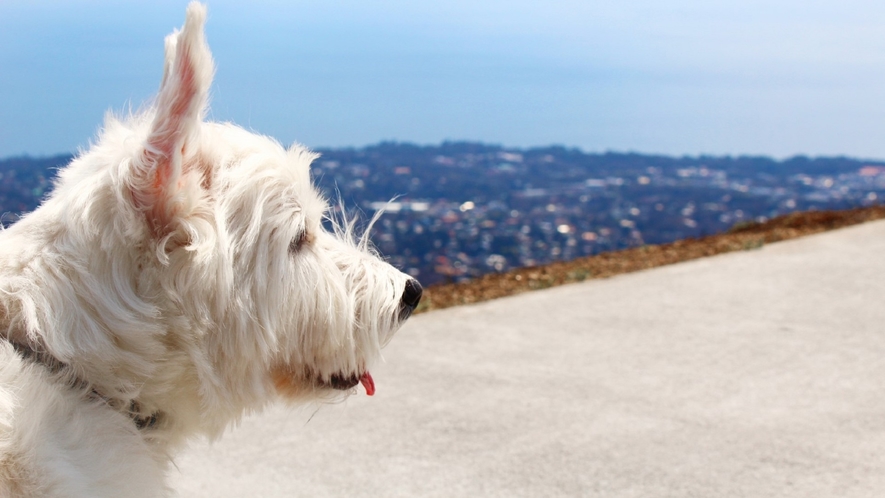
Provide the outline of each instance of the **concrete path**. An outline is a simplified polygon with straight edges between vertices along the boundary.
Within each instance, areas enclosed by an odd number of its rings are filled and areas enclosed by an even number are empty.
[[[385,351],[386,363],[373,370],[378,390],[376,396],[355,395],[343,404],[292,410],[280,408],[250,418],[215,445],[199,445],[177,459],[173,481],[183,496],[333,496],[344,497],[441,496],[768,497],[885,496],[885,222],[875,222],[829,233],[600,281],[592,281],[414,317]]]

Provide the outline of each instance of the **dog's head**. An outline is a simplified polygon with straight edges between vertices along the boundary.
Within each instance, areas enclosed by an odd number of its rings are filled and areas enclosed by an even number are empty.
[[[139,398],[161,398],[167,390],[198,391],[204,409],[232,414],[262,405],[275,392],[294,398],[323,398],[362,383],[370,394],[375,390],[369,370],[382,348],[422,297],[419,283],[378,258],[364,238],[354,236],[349,224],[341,221],[328,231],[327,201],[313,188],[308,167],[316,155],[297,145],[286,149],[276,142],[233,125],[203,121],[214,67],[203,33],[205,7],[191,3],[182,30],[167,37],[165,71],[156,101],[146,113],[126,119],[109,118],[97,144],[62,171],[54,195],[34,218],[51,223],[52,215],[61,219],[64,242],[58,250],[82,261],[70,270],[71,286],[105,286],[79,298],[88,311],[82,320],[103,322],[86,328],[94,331],[94,337],[69,338],[65,347],[46,344],[59,357],[98,379],[112,374],[88,371],[115,355],[120,359],[111,371],[132,370],[132,379],[106,390],[140,390]]]

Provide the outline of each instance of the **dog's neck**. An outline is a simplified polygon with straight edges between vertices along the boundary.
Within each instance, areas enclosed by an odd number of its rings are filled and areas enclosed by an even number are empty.
[[[35,348],[27,342],[14,340],[3,337],[23,359],[42,366],[52,375],[64,382],[72,389],[86,392],[88,397],[99,401],[118,410],[125,403],[104,395],[91,386],[88,382],[76,376],[71,367],[44,350]],[[133,422],[138,430],[147,430],[156,428],[160,422],[161,412],[155,412],[146,415],[142,414],[137,400],[131,400],[124,411]]]

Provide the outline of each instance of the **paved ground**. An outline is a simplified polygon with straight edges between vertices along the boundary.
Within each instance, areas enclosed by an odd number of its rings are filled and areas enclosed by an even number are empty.
[[[885,496],[885,222],[875,222],[816,236],[604,280],[572,285],[414,317],[386,350],[387,363],[373,370],[378,390],[374,397],[353,396],[344,404],[307,409],[278,409],[250,418],[216,445],[199,445],[178,458],[174,481],[183,496],[606,496],[752,496],[858,496]]]

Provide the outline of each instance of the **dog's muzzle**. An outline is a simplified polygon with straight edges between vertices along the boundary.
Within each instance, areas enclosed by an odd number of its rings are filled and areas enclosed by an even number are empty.
[[[414,311],[417,307],[423,294],[423,288],[417,280],[413,279],[410,279],[406,282],[404,291],[401,298],[399,316],[400,321],[406,320]]]
[[[369,372],[366,371],[360,374],[349,374],[339,373],[331,375],[327,381],[321,382],[322,385],[338,390],[349,390],[361,383],[369,396],[373,395],[375,391],[374,380]],[[400,302],[398,319],[402,322],[407,319],[414,311],[417,307],[423,294],[423,288],[417,280],[413,279],[409,279],[406,283]]]

